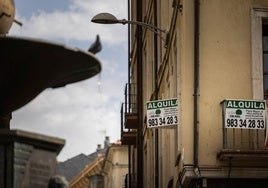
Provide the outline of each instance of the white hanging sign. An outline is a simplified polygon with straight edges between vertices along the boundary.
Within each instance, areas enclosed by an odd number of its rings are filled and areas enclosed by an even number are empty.
[[[259,129],[264,130],[266,127],[266,101],[264,100],[234,100],[228,99],[224,101],[225,113],[225,128],[231,128],[250,129]]]
[[[153,128],[166,127],[173,126],[178,124],[178,100],[176,99],[166,99],[168,100],[164,100],[150,101],[146,103],[147,109],[147,127],[149,128]]]

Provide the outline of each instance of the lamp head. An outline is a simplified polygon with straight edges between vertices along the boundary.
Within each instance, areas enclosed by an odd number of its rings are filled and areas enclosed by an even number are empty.
[[[114,24],[119,23],[119,20],[113,15],[109,13],[107,13],[103,12],[105,13],[100,13],[94,16],[91,20],[91,22],[102,24]]]

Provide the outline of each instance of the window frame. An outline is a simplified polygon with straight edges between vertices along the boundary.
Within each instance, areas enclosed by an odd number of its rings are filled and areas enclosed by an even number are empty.
[[[262,26],[263,22],[261,21],[265,18],[266,18],[268,19],[268,7],[264,8],[253,8],[251,12],[251,45],[252,71],[252,95],[253,99],[257,99],[260,100],[264,99],[263,72],[263,61],[262,32]]]

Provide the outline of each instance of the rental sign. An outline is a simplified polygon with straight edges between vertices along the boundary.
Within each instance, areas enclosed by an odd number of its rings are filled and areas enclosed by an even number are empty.
[[[178,100],[176,99],[166,99],[168,100],[164,100],[150,101],[146,103],[147,111],[147,127],[149,128],[153,128],[166,127],[173,126],[178,124]]]
[[[230,100],[228,99],[224,101],[225,119],[225,128],[230,128],[251,129],[260,129],[264,130],[266,127],[266,101],[264,100],[256,101],[258,100]]]

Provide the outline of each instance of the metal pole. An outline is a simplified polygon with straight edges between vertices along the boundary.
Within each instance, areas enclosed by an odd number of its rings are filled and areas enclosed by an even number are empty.
[[[127,85],[128,89],[128,104],[129,102],[128,107],[129,105],[128,113],[130,110],[131,100],[130,83],[130,62],[131,64],[130,59],[130,26],[128,23],[128,57],[127,55],[128,61],[127,59],[128,67],[128,87]],[[129,174],[128,179],[128,188],[131,188],[132,183],[131,179],[132,181],[131,174],[132,176],[131,159],[131,146],[129,143],[128,148],[128,176]],[[128,0],[128,20],[130,20],[130,0]]]

